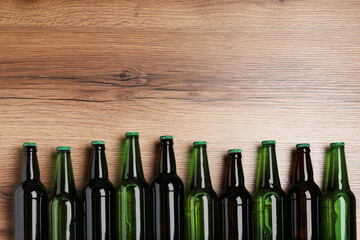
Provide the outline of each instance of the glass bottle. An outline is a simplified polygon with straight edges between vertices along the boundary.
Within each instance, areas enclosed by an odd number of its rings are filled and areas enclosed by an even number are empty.
[[[40,240],[48,238],[47,217],[48,198],[46,189],[40,180],[40,173],[37,155],[37,144],[28,142],[23,144],[23,153],[24,151],[21,178],[21,182],[15,190],[14,195],[14,239],[19,240],[23,239]]]
[[[262,148],[260,158],[260,162],[257,171],[257,177],[255,193],[253,197],[253,209],[252,213],[253,221],[253,238],[259,240],[271,239],[274,240],[287,240],[285,230],[285,212],[286,196],[281,187],[278,172],[275,147],[276,142],[274,140],[262,141]]]
[[[85,239],[90,240],[107,240],[116,239],[116,215],[114,214],[116,210],[116,198],[115,189],[108,177],[108,171],[105,152],[105,141],[93,141],[92,143],[91,165],[90,170],[90,178],[83,190],[82,193],[84,212]]]
[[[229,156],[228,161],[229,159],[226,181],[226,188],[224,192],[220,197],[221,213],[221,224],[222,228],[221,235],[223,240],[252,240],[251,218],[252,198],[250,194],[245,187],[244,177],[241,159],[242,159],[242,154],[240,149],[232,149],[228,151]]]
[[[144,177],[141,160],[139,141],[139,133],[135,132],[126,132],[125,157],[125,161],[123,174],[121,183],[119,185],[116,190],[117,214],[117,237],[121,240],[140,240],[151,239],[152,235],[151,233],[152,229],[151,206],[151,193],[150,188]]]
[[[190,189],[186,195],[185,200],[185,230],[185,240],[212,240],[217,239],[217,211],[218,199],[216,194],[212,187],[208,163],[206,147],[207,143],[203,140],[198,142],[194,142],[193,157]]]
[[[331,143],[331,153],[329,163],[327,163],[325,188],[321,202],[322,226],[322,239],[331,240],[354,240],[357,238],[356,233],[356,208],[355,197],[350,188],[348,179],[345,155],[344,146],[346,145],[342,142],[337,142],[335,143]]]

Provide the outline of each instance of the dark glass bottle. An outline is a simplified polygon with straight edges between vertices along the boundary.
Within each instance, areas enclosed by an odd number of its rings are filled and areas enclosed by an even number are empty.
[[[184,186],[182,181],[176,173],[176,169],[175,156],[173,146],[173,136],[160,136],[160,151],[159,172],[151,186],[153,199],[153,212],[154,240],[184,240]]]
[[[285,212],[286,196],[281,187],[280,182],[277,165],[275,146],[276,143],[273,139],[268,141],[263,141],[260,159],[260,163],[257,170],[257,176],[256,189],[253,198],[253,238],[257,240],[263,240],[267,239],[278,240],[283,240],[287,239],[285,231]]]
[[[119,240],[144,240],[152,238],[151,198],[151,193],[150,188],[144,177],[141,160],[139,141],[139,133],[135,132],[126,132],[125,158],[124,169],[121,183],[119,185],[116,190],[117,214],[117,235]]]
[[[116,198],[115,189],[108,177],[108,171],[105,152],[105,141],[93,141],[92,143],[91,165],[90,170],[90,178],[83,190],[82,193],[84,212],[85,239],[90,240],[107,240],[116,239],[116,217],[115,213],[116,209]]]
[[[329,161],[327,164],[325,179],[326,179],[325,186],[325,190],[323,194],[321,205],[322,223],[322,239],[331,240],[354,240],[357,238],[356,231],[356,208],[355,197],[350,188],[348,179],[344,147],[345,145],[342,141],[337,143],[331,143],[331,153]]]
[[[226,188],[224,192],[220,197],[221,213],[221,222],[222,230],[221,232],[222,240],[252,240],[251,217],[252,197],[245,187],[243,170],[241,161],[242,155],[240,149],[232,149],[228,151],[229,155],[229,161],[226,182]]]
[[[296,157],[295,178],[288,192],[288,199],[290,202],[290,235],[293,240],[320,240],[320,211],[321,191],[317,184],[314,182],[312,165],[310,155],[310,144],[303,143],[305,144],[296,144]]]
[[[49,200],[49,240],[76,240],[83,239],[81,223],[81,203],[76,193],[76,191],[70,153],[70,147],[57,147],[58,152],[57,156],[55,185],[53,193]]]
[[[217,211],[218,199],[216,194],[212,187],[208,163],[206,147],[207,144],[204,140],[199,142],[194,142],[193,160],[192,167],[190,189],[186,195],[184,204],[185,206],[185,240],[211,240],[218,239],[217,224]]]
[[[21,182],[14,191],[14,240],[42,240],[48,238],[47,217],[47,210],[48,198],[46,189],[40,180],[40,174],[37,156],[37,143],[24,143],[23,146],[24,156],[22,165]]]

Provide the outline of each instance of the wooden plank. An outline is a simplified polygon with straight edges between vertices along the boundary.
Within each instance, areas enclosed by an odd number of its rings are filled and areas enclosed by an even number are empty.
[[[311,142],[316,181],[322,186],[326,148],[331,141],[346,141],[348,169],[352,189],[359,200],[360,194],[358,153],[360,130],[358,124],[360,113],[360,1],[309,1],[251,1],[123,1],[17,0],[2,0],[0,4],[0,139],[2,143],[0,150],[0,239],[12,239],[12,192],[19,180],[22,155],[22,141],[36,141],[39,145],[39,156],[43,183],[51,190],[53,183],[55,148],[60,145],[71,145],[76,184],[80,191],[88,176],[89,146],[93,139],[104,139],[107,143],[107,154],[111,181],[118,185],[122,153],[119,148],[125,132],[135,130],[141,132],[140,141],[146,178],[150,182],[156,173],[158,136],[165,134],[174,134],[179,175],[188,183],[188,152],[194,140],[207,140],[212,182],[219,195],[224,187],[224,158],[228,148],[241,147],[244,151],[244,167],[247,187],[253,192],[255,179],[256,150],[262,140],[276,138],[279,167],[283,188],[287,189],[290,183],[291,153],[296,143]]]

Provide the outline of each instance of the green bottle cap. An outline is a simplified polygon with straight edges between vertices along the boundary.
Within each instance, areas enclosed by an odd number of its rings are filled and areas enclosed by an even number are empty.
[[[125,135],[126,137],[131,136],[139,136],[139,133],[137,132],[127,132]]]
[[[192,145],[196,146],[207,145],[207,142],[205,141],[196,141],[192,143],[194,144]]]
[[[23,147],[37,147],[37,143],[31,142],[25,142],[24,144],[23,142]]]
[[[94,145],[105,145],[105,141],[92,141],[91,144]]]
[[[308,143],[299,143],[301,144],[297,144],[296,147],[297,148],[311,147],[310,146],[310,144]]]
[[[274,140],[266,140],[261,143],[264,145],[276,144],[276,141]]]
[[[338,147],[345,146],[345,143],[343,142],[333,142],[335,143],[331,143],[330,146],[333,147]]]
[[[166,136],[162,136],[161,135],[160,140],[173,140],[174,138],[175,137],[168,135],[164,135]]]
[[[240,153],[243,151],[240,149],[232,149],[228,150],[229,155],[231,153]]]
[[[69,151],[72,149],[70,147],[66,146],[59,146],[58,148],[57,146],[57,151]]]

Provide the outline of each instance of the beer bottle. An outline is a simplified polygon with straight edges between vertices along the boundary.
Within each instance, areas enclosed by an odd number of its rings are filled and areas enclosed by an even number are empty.
[[[212,240],[217,239],[217,204],[218,199],[216,194],[212,187],[208,164],[208,161],[206,147],[207,143],[203,140],[198,142],[194,142],[192,169],[190,189],[186,195],[185,200],[185,228],[186,240]]]
[[[151,186],[153,199],[153,222],[154,240],[184,240],[184,186],[182,181],[176,173],[176,169],[175,156],[173,146],[173,136],[160,136],[160,151],[159,172]]]
[[[327,180],[325,183],[325,189],[321,203],[322,225],[322,239],[331,240],[354,240],[357,238],[356,233],[356,208],[355,197],[350,188],[347,174],[347,170],[345,157],[344,144],[343,142],[339,142],[335,143],[331,143],[331,153],[329,161],[327,164],[325,179]]]
[[[290,231],[291,239],[296,240],[320,240],[320,211],[321,191],[317,184],[314,182],[312,165],[310,155],[310,144],[304,143],[302,144],[296,144],[296,157],[295,178],[288,192],[288,199],[290,202]]]
[[[91,165],[90,170],[90,178],[83,190],[82,193],[84,212],[85,239],[90,240],[108,240],[115,239],[116,229],[115,218],[116,200],[115,189],[108,177],[108,171],[105,152],[105,141],[93,141],[92,143]]]
[[[222,230],[221,232],[223,240],[252,240],[251,223],[251,215],[252,197],[245,187],[243,170],[241,161],[242,155],[240,149],[232,149],[228,151],[229,155],[229,159],[226,183],[226,188],[224,192],[220,197],[221,211],[221,221]]]
[[[286,196],[281,187],[278,172],[275,147],[276,142],[274,140],[262,141],[262,148],[260,158],[260,162],[257,171],[257,177],[255,193],[253,197],[253,238],[259,240],[271,239],[274,240],[281,240],[286,239],[285,228],[285,212]]]
[[[56,176],[54,190],[52,195],[49,200],[49,240],[77,240],[82,239],[81,216],[81,203],[76,193],[75,183],[74,180],[70,153],[71,147],[62,146],[57,148]]]
[[[151,193],[150,188],[144,177],[141,160],[139,141],[139,133],[135,132],[126,132],[125,155],[125,160],[122,180],[116,190],[117,214],[117,223],[118,239],[123,240],[140,240],[151,239],[151,224],[152,220],[150,216],[151,208]]]
[[[19,240],[23,239],[40,240],[48,238],[47,219],[47,210],[48,198],[46,189],[40,180],[40,174],[37,156],[37,144],[28,142],[23,144],[23,149],[24,153],[22,165],[21,182],[15,190],[14,195],[14,239]]]

